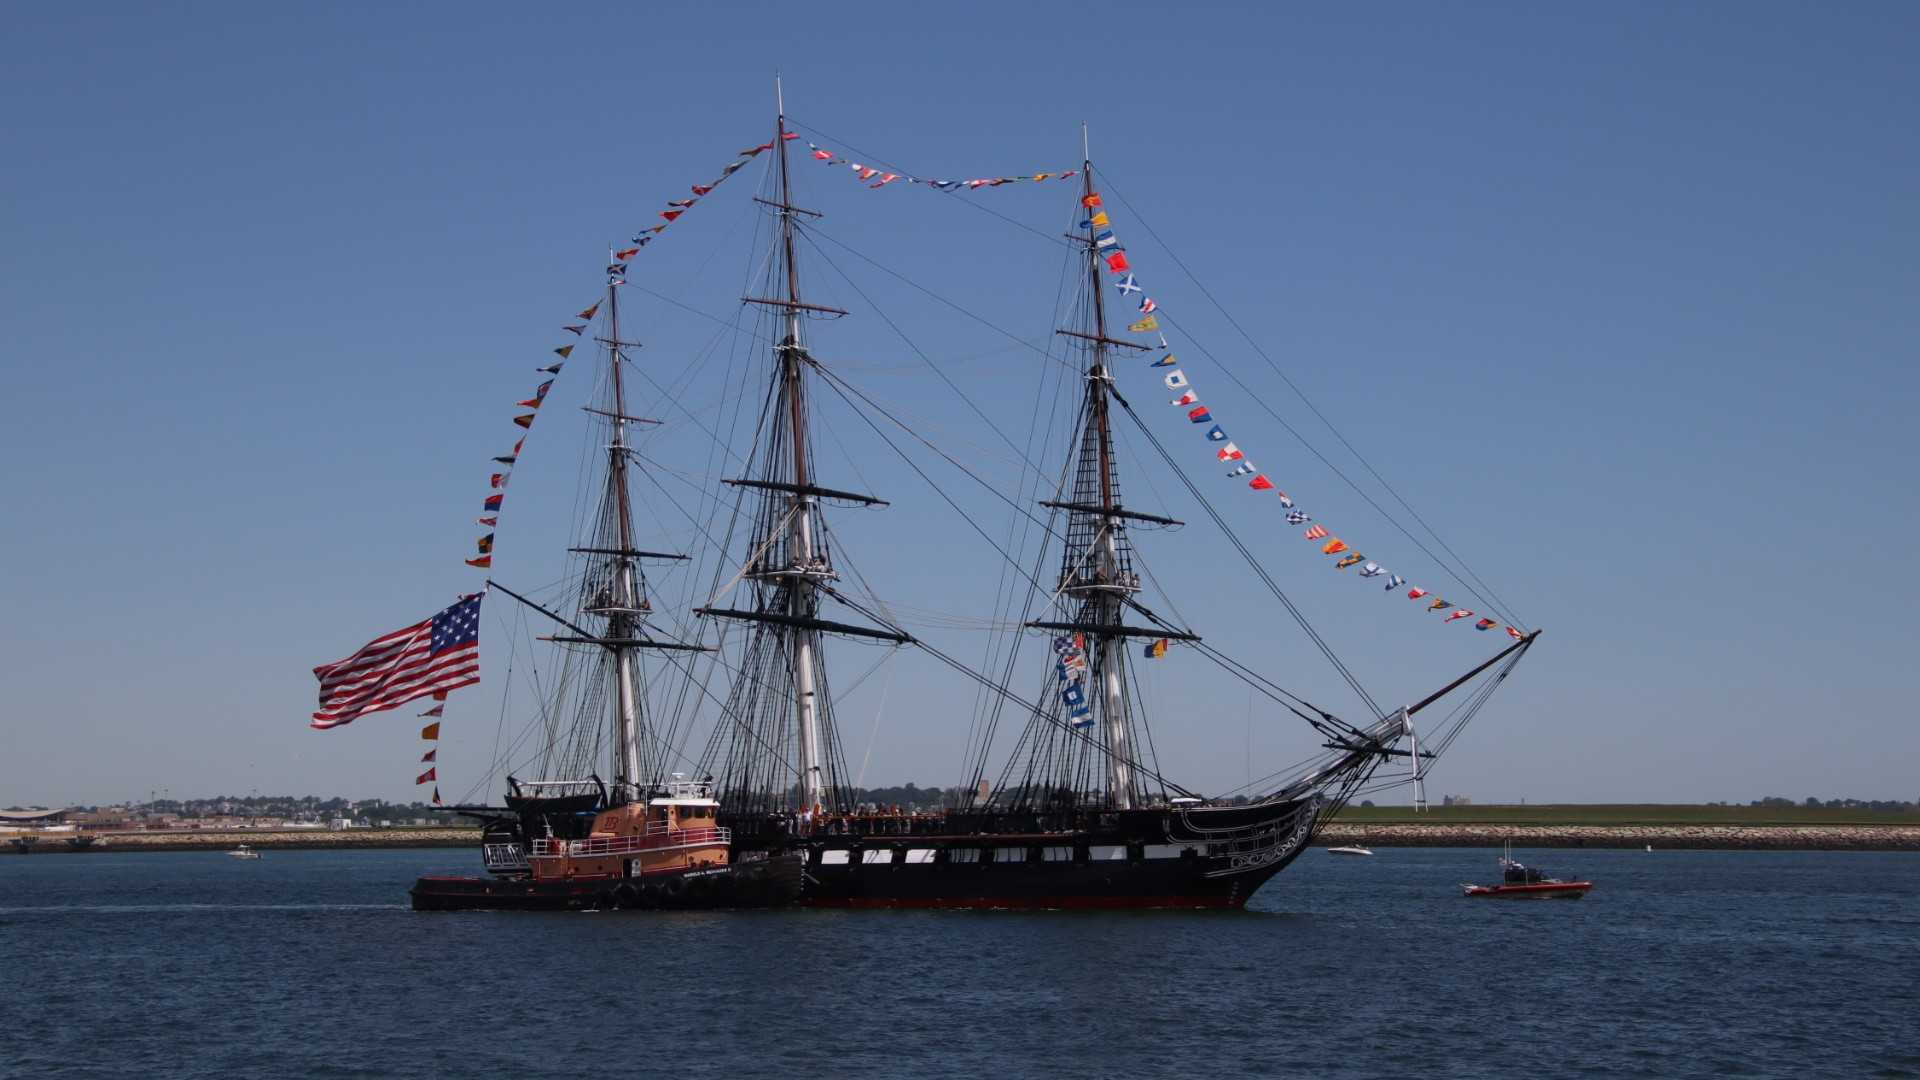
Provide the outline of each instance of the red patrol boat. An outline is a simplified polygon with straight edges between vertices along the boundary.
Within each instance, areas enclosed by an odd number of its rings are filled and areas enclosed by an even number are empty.
[[[1565,880],[1546,876],[1542,870],[1526,866],[1511,857],[1511,847],[1509,843],[1499,861],[1502,871],[1502,882],[1496,885],[1462,884],[1465,897],[1523,898],[1532,899],[1579,899],[1592,889],[1594,883],[1584,880]]]

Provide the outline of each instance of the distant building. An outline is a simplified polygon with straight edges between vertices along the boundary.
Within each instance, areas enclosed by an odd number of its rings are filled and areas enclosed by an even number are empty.
[[[1470,796],[1462,795],[1445,795],[1443,798],[1443,806],[1467,806],[1472,804],[1472,800]]]
[[[82,813],[72,807],[62,809],[16,809],[0,810],[0,825],[45,827],[46,826],[67,824]]]

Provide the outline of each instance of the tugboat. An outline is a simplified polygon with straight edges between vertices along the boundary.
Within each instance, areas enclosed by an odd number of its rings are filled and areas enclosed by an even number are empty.
[[[1524,865],[1511,857],[1511,846],[1509,842],[1498,862],[1502,870],[1502,882],[1496,885],[1463,884],[1464,896],[1470,897],[1553,899],[1581,899],[1593,886],[1593,882],[1584,880],[1565,880],[1547,876],[1542,870]]]
[[[490,820],[482,853],[492,878],[422,876],[411,891],[414,910],[513,910],[678,909],[780,906],[799,896],[802,870],[799,858],[751,860],[736,866],[730,860],[731,831],[715,824],[719,806],[709,783],[676,775],[644,800],[611,805],[597,779],[589,781],[601,790],[585,804],[561,790],[552,796],[524,795],[523,790],[575,788],[578,782],[528,783],[508,779],[515,793],[507,800],[518,816]],[[582,835],[575,824],[584,818],[592,822]],[[529,847],[520,838],[535,835]]]

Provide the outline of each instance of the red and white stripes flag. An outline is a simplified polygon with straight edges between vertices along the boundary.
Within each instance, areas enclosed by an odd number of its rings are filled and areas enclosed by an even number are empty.
[[[483,594],[473,594],[422,622],[376,638],[347,659],[313,669],[319,685],[319,710],[313,714],[311,727],[322,729],[343,725],[366,713],[382,711],[431,694],[437,694],[479,682],[478,617]]]

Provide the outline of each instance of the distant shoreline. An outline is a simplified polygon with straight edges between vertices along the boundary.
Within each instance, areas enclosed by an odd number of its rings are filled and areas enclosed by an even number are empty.
[[[1656,849],[1811,851],[1920,851],[1920,825],[1749,825],[1703,824],[1565,825],[1472,823],[1357,823],[1336,821],[1319,828],[1315,843],[1322,846],[1359,845],[1371,847],[1497,847],[1506,843],[1535,848]],[[479,829],[441,828],[376,828],[335,831],[273,831],[109,834],[98,837],[95,846],[75,851],[65,843],[65,833],[40,837],[33,854],[78,854],[123,852],[228,851],[242,844],[262,850],[329,850],[403,848],[473,848],[481,842]],[[0,852],[13,854],[10,842]]]
[[[476,847],[480,842],[481,832],[478,828],[370,828],[345,830],[228,830],[205,832],[140,832],[93,834],[96,843],[86,848],[72,849],[65,841],[71,834],[49,834],[38,837],[33,855],[187,851],[230,851],[243,844],[259,850],[336,850],[343,849]],[[0,852],[15,854],[10,840],[1,842]]]
[[[1519,846],[1539,848],[1686,849],[1788,851],[1920,851],[1920,825],[1730,825],[1726,824],[1624,825],[1584,825],[1344,823],[1338,822],[1321,826],[1315,842],[1329,846],[1356,844],[1371,847],[1496,847],[1508,842]]]

